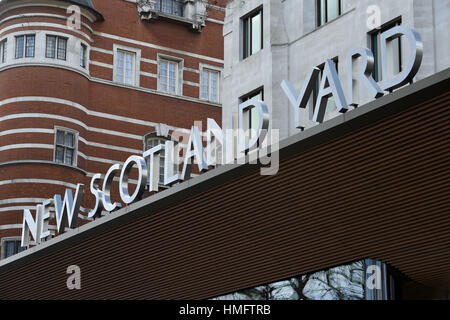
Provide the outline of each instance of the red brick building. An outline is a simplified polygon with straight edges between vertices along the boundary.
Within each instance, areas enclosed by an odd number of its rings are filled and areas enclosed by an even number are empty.
[[[141,154],[144,149],[159,141],[170,138],[172,132],[177,129],[188,131],[195,121],[204,121],[209,117],[221,122],[220,79],[223,62],[222,30],[225,0],[179,2],[172,0],[145,1],[121,0],[5,0],[0,5],[0,222],[1,258],[18,252],[24,208],[34,212],[35,205],[56,194],[63,194],[66,188],[74,189],[78,183],[83,183],[88,191],[92,176],[97,173],[105,174],[111,164],[124,162],[130,155]],[[86,214],[93,206],[94,198],[87,191],[78,220],[88,222]],[[119,202],[117,176],[112,188],[112,197]]]

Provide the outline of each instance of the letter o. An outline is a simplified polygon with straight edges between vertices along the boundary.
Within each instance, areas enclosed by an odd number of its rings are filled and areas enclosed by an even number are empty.
[[[141,199],[147,182],[148,176],[148,168],[146,162],[144,158],[139,156],[130,156],[126,161],[122,169],[119,182],[119,188],[120,196],[122,200],[125,204],[129,204]],[[137,165],[138,173],[138,181],[136,189],[132,196],[129,195],[128,181],[131,170],[135,164]]]

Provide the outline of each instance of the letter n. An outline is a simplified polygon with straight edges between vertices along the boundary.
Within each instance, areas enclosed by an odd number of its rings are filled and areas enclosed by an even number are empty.
[[[43,212],[39,208],[39,204],[36,209],[36,219],[34,220],[30,210],[26,209],[24,210],[23,217],[22,235],[21,240],[21,246],[24,247],[28,246],[30,243],[30,231],[33,238],[36,243],[40,243],[40,224],[41,220],[40,215]]]

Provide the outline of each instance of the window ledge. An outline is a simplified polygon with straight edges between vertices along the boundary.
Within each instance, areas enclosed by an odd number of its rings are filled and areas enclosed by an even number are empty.
[[[207,14],[206,7],[202,1],[192,0],[188,0],[184,2],[183,7],[183,12],[184,16],[179,16],[170,14],[155,10],[155,0],[137,0],[137,9],[142,21],[143,20],[155,21],[160,18],[169,19],[177,21],[192,26],[192,30],[200,33],[205,25],[206,20],[208,16]]]

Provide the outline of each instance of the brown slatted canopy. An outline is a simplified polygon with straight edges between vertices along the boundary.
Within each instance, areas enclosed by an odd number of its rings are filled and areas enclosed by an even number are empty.
[[[389,263],[413,279],[428,286],[450,288],[450,224],[448,188],[449,180],[448,133],[449,69],[282,142],[279,173],[274,176],[261,176],[256,166],[243,165],[225,166],[165,191],[18,255],[0,264],[0,299],[40,298],[125,299],[198,299],[212,297],[369,257]],[[82,290],[69,291],[66,287],[66,267],[74,264],[81,267]]]

